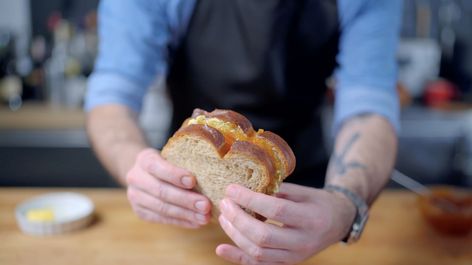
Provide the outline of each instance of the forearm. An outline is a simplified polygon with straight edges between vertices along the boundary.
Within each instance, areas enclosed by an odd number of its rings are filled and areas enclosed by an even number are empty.
[[[353,118],[346,122],[336,137],[334,150],[330,160],[327,174],[326,183],[338,185],[349,189],[355,192],[371,204],[387,182],[394,165],[397,149],[397,138],[393,128],[387,120],[377,115],[364,115]]]
[[[106,105],[97,107],[90,111],[87,116],[87,132],[93,148],[99,159],[112,176],[116,178],[121,184],[125,185],[125,177],[127,173],[131,168],[136,158],[137,154],[148,146],[147,142],[138,124],[137,114],[125,106],[117,105]]]

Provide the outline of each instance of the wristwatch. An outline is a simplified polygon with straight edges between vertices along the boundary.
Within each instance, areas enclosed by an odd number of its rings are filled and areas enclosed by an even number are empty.
[[[353,243],[358,241],[363,231],[369,216],[368,210],[368,206],[364,200],[360,196],[346,188],[335,185],[329,184],[324,187],[325,190],[332,192],[337,192],[342,194],[348,198],[356,207],[356,215],[353,223],[349,232],[343,240],[342,238],[342,242],[349,244]]]

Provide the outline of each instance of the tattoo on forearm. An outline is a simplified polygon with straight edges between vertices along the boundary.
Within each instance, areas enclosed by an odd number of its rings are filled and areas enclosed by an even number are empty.
[[[351,161],[346,161],[346,156],[351,149],[354,144],[360,137],[360,133],[356,131],[351,137],[347,143],[341,148],[340,152],[334,152],[331,159],[328,170],[328,178],[336,176],[344,176],[349,170],[354,169],[367,169],[366,165],[358,161],[353,160]]]

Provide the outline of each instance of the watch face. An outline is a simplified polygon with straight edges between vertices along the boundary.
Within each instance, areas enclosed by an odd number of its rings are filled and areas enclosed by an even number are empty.
[[[351,236],[349,242],[353,243],[360,239],[361,236],[367,222],[368,218],[368,213],[366,212],[364,213],[358,213],[358,215],[356,218],[355,222],[352,227]]]

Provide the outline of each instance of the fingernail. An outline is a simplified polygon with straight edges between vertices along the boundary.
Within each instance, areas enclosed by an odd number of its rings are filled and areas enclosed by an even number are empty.
[[[206,222],[207,220],[206,216],[201,214],[196,214],[195,216],[197,217],[195,218],[201,222]]]
[[[197,201],[195,204],[195,208],[202,212],[206,212],[205,211],[207,208],[207,202],[203,201]]]
[[[220,210],[223,211],[227,211],[229,208],[228,202],[224,199],[222,201],[221,199],[220,206]]]
[[[228,220],[222,215],[220,215],[219,219],[220,223],[222,226],[226,226],[226,228],[229,224]]]
[[[193,183],[192,182],[192,178],[189,176],[185,176],[181,178],[181,182],[184,186],[189,187],[191,187]]]
[[[226,195],[229,197],[235,197],[237,191],[237,187],[233,185],[229,185],[226,190]]]

